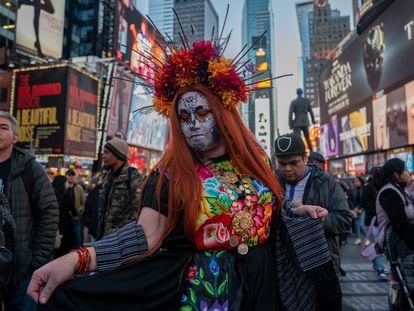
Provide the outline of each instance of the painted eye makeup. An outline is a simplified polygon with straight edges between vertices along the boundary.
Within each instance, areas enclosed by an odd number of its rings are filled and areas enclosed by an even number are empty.
[[[191,114],[185,111],[180,111],[179,116],[178,116],[180,121],[186,122],[187,123],[191,121]]]
[[[210,114],[212,113],[210,109],[202,108],[204,107],[198,107],[196,111],[196,118],[200,121],[205,121]]]

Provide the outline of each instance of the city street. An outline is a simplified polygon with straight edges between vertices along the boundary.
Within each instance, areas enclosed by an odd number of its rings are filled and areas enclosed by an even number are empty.
[[[361,257],[359,253],[361,247],[354,245],[355,238],[351,237],[348,237],[348,243],[342,246],[341,251],[341,266],[346,272],[346,276],[341,278],[341,286],[343,294],[343,311],[366,311],[370,310],[374,311],[388,310],[387,304],[388,282],[377,280],[376,275],[372,268],[372,264]],[[386,264],[387,270],[389,270],[389,265]],[[387,262],[384,258],[384,264]]]

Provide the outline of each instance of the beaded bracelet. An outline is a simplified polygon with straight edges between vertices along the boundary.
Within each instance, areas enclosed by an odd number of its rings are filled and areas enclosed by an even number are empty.
[[[91,258],[89,250],[85,247],[81,247],[77,249],[76,250],[76,251],[79,257],[79,264],[76,270],[75,269],[75,274],[82,274],[88,272],[89,270]]]

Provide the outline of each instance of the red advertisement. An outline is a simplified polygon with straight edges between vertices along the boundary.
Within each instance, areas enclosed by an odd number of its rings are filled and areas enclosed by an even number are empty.
[[[18,145],[25,149],[35,149],[37,154],[63,154],[65,111],[65,86],[67,67],[63,66],[58,66],[45,69],[33,68],[18,70],[14,71],[14,83],[12,92],[13,96],[11,105],[13,114],[16,118],[19,124]]]
[[[97,79],[71,68],[68,69],[67,84],[66,117],[65,144],[65,153],[74,156],[95,157],[96,153],[97,119],[98,95],[97,97],[99,87]]]

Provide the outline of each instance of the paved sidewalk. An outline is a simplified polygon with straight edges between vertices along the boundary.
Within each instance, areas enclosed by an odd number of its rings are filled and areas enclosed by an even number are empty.
[[[343,295],[343,311],[366,311],[370,310],[375,311],[382,311],[388,310],[387,298],[388,290],[388,282],[377,280],[376,273],[373,271],[371,263],[363,259],[360,255],[360,246],[354,245],[355,238],[351,237],[348,237],[348,243],[342,246],[341,251],[341,266],[346,272],[346,277],[341,277],[340,281]],[[389,271],[389,265],[384,257],[384,264]]]

